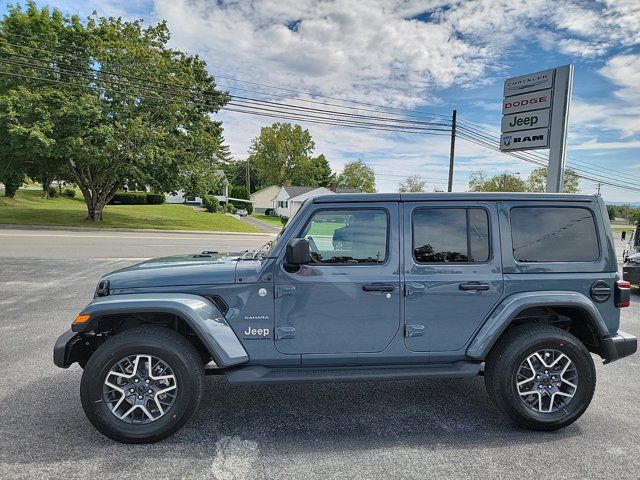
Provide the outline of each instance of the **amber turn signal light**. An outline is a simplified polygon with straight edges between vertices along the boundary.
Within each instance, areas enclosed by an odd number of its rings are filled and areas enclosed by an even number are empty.
[[[77,316],[73,322],[75,324],[81,324],[85,323],[89,320],[90,316],[90,315],[85,314],[81,314]]]

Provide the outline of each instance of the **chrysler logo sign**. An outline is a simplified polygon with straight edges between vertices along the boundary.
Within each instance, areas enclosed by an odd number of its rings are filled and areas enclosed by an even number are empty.
[[[510,96],[534,91],[552,88],[554,75],[554,69],[544,71],[508,79],[505,83],[503,96],[507,97]]]

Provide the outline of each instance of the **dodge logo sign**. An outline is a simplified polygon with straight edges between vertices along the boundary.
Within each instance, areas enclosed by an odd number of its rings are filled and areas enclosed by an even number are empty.
[[[548,108],[551,106],[551,89],[508,97],[503,100],[503,115]]]

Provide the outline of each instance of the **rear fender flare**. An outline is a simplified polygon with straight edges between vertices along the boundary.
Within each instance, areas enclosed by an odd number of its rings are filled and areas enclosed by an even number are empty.
[[[97,297],[80,312],[90,316],[87,324],[73,325],[73,330],[83,332],[91,331],[101,317],[126,314],[153,313],[165,313],[178,316],[188,324],[206,348],[219,367],[228,367],[244,363],[249,360],[248,354],[221,312],[212,302],[201,296],[189,294],[152,294],[129,294]]]
[[[474,360],[484,360],[495,343],[520,312],[532,307],[569,307],[578,308],[584,312],[586,318],[594,327],[599,337],[603,338],[611,335],[599,311],[588,297],[578,292],[554,291],[539,291],[537,292],[525,292],[512,295],[503,300],[493,311],[478,332],[470,344],[466,352],[467,357]]]

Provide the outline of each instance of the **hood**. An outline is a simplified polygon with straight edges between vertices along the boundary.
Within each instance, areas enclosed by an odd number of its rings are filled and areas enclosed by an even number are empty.
[[[235,283],[237,259],[241,254],[228,253],[224,254],[202,254],[174,256],[152,259],[112,272],[104,276],[102,280],[108,280],[110,291],[122,289],[167,287],[176,286],[228,284]]]

